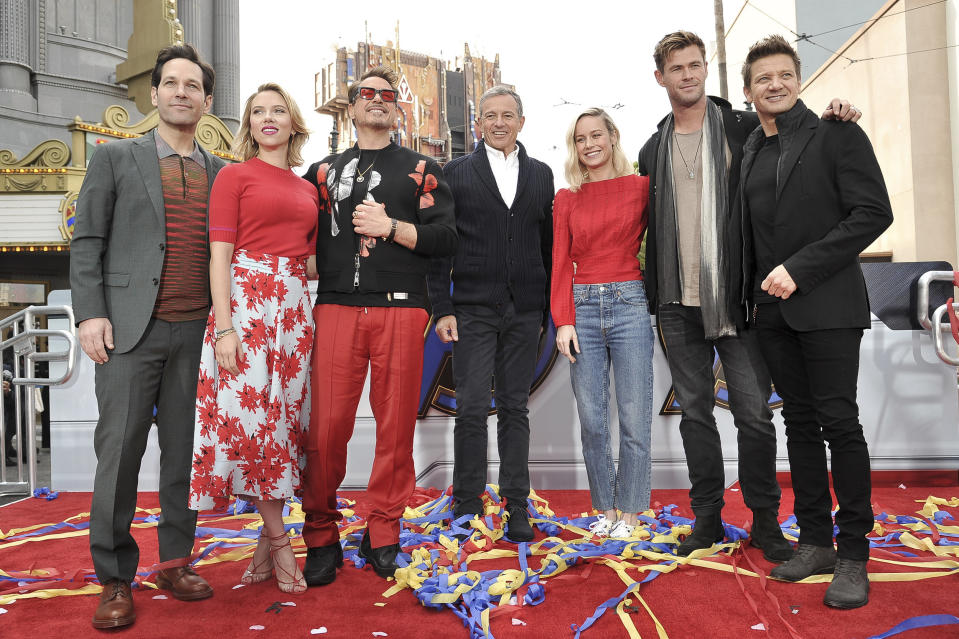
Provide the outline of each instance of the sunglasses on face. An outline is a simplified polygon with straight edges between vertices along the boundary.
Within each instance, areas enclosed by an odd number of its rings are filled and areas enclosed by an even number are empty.
[[[392,103],[396,101],[397,92],[392,89],[375,89],[371,87],[360,87],[358,91],[358,97],[367,100],[373,100],[376,95],[380,96],[383,102]]]

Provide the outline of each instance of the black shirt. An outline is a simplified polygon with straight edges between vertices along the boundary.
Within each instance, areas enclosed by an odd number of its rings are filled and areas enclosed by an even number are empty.
[[[779,300],[761,289],[761,283],[775,267],[779,265],[773,251],[775,237],[776,189],[777,170],[780,154],[779,135],[765,137],[765,143],[758,153],[745,185],[745,195],[749,209],[753,240],[755,264],[755,274],[753,282],[753,303],[771,303]]]

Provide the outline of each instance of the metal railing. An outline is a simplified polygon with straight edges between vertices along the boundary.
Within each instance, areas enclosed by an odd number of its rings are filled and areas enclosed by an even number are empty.
[[[948,304],[943,304],[935,310],[930,320],[929,313],[930,286],[932,282],[939,281],[954,282],[954,271],[930,271],[925,273],[919,278],[917,288],[917,318],[921,326],[932,333],[937,356],[944,362],[952,366],[959,366],[959,352],[955,355],[947,353],[943,338],[943,331],[951,335],[950,325],[947,321],[944,325],[943,320],[948,310]],[[953,310],[959,312],[959,303],[953,302]]]
[[[68,382],[75,371],[78,346],[75,334],[73,309],[69,306],[31,306],[0,321],[0,336],[10,330],[10,337],[0,342],[0,354],[5,354],[8,348],[12,351],[12,377],[5,375],[4,379],[10,382],[15,416],[12,424],[6,424],[4,405],[7,400],[4,393],[0,392],[0,454],[4,459],[4,465],[0,467],[0,495],[31,494],[37,487],[36,412],[35,396],[37,387],[58,385]],[[16,457],[16,481],[8,480],[6,462],[8,452],[6,448],[6,430],[12,427],[18,439],[18,449]],[[40,362],[65,362],[65,372],[58,378],[37,378],[35,364]],[[37,328],[37,320],[48,316],[67,316],[69,330]],[[60,351],[37,351],[37,338],[48,338],[60,338],[67,341],[67,349]],[[26,456],[27,481],[24,481],[24,452]]]

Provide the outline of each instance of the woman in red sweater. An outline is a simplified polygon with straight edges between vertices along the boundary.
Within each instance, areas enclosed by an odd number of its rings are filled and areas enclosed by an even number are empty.
[[[631,538],[639,513],[649,508],[651,476],[650,438],[652,411],[652,358],[654,338],[637,254],[647,223],[648,178],[635,175],[621,148],[619,130],[604,110],[592,107],[578,116],[567,133],[568,156],[565,173],[570,188],[558,191],[554,203],[554,234],[550,312],[557,327],[557,349],[570,360],[571,381],[581,425],[581,439],[593,507],[601,513],[591,528],[596,537]],[[610,366],[614,368],[619,426],[619,468],[615,468],[610,438]]]
[[[318,220],[318,197],[315,188],[290,170],[303,163],[300,152],[308,137],[305,122],[296,104],[280,86],[270,83],[262,85],[247,101],[235,150],[245,161],[222,168],[211,190],[209,212],[211,309],[204,343],[197,396],[196,429],[191,484],[191,509],[223,508],[231,494],[255,502],[263,524],[251,562],[240,580],[246,584],[261,582],[275,574],[278,587],[284,592],[303,593],[307,587],[291,548],[282,517],[284,502],[300,489],[303,454],[300,439],[309,420],[309,360],[313,338],[312,309],[307,284],[308,271],[315,279],[315,239]]]

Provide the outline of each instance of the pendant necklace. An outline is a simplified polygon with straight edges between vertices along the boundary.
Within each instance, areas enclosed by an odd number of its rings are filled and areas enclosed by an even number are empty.
[[[355,178],[355,181],[361,183],[365,181],[364,174],[368,173],[375,163],[379,153],[379,149],[373,159],[366,169],[362,171],[358,172]]]
[[[676,147],[679,151],[683,163],[687,171],[687,178],[693,181],[696,177],[695,171],[689,165],[685,159],[677,135],[674,130],[673,136],[676,143]],[[700,129],[700,138],[693,158],[695,167],[695,158],[699,156],[703,137],[703,131]]]

